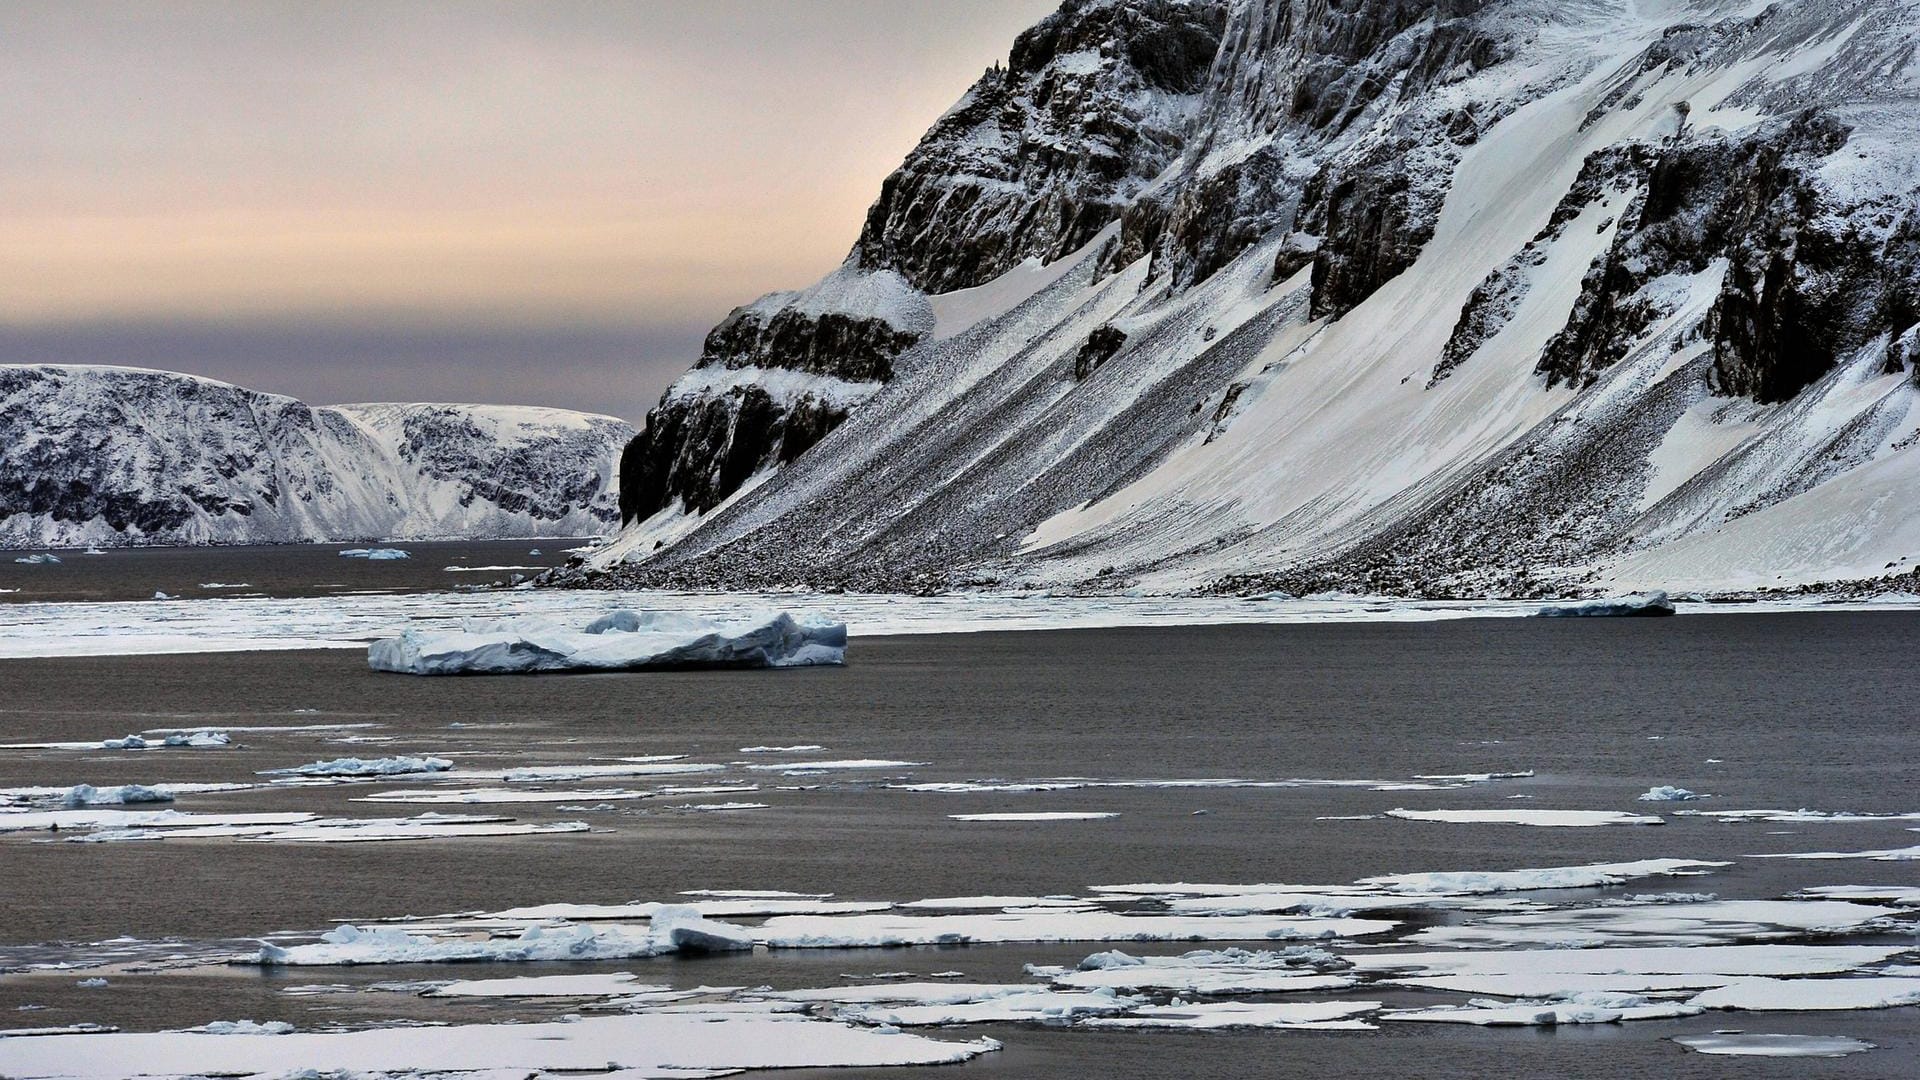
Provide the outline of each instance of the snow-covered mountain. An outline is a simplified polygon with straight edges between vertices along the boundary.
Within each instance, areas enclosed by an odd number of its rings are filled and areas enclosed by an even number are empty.
[[[608,532],[618,516],[613,460],[634,429],[616,418],[546,408],[439,404],[373,404],[320,407],[195,376],[129,367],[0,364],[0,546],[59,546],[92,543],[249,543],[409,538],[586,535]]]
[[[740,308],[711,334],[699,365],[669,391],[621,462],[627,529],[572,579],[663,585],[933,588],[962,585],[1534,595],[1643,587],[1730,590],[1906,575],[1920,565],[1920,141],[1920,2],[1909,0],[1067,0],[941,118],[885,186],[847,263],[819,285]]]

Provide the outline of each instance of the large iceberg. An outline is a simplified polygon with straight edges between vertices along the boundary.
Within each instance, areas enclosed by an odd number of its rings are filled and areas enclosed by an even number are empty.
[[[398,637],[376,640],[369,647],[369,665],[375,670],[425,675],[511,673],[580,670],[623,670],[665,667],[789,667],[845,663],[846,624],[815,616],[783,613],[717,621],[671,612],[616,610],[594,619],[583,628],[535,617],[470,622],[456,631],[407,630]]]
[[[1614,597],[1587,600],[1560,605],[1552,605],[1541,608],[1537,615],[1544,617],[1672,616],[1676,609],[1664,590]]]

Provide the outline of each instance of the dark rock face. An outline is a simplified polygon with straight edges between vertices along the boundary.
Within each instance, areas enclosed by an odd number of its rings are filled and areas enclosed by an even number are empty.
[[[1669,312],[1659,301],[1641,293],[1645,285],[1664,274],[1703,272],[1717,258],[1728,262],[1721,289],[1702,331],[1713,344],[1712,385],[1722,393],[1764,403],[1785,401],[1833,366],[1839,357],[1908,315],[1914,302],[1901,274],[1901,231],[1882,244],[1862,235],[1835,207],[1824,205],[1812,175],[1819,162],[1845,147],[1847,128],[1818,113],[1810,112],[1734,140],[1718,135],[1655,146],[1618,147],[1594,156],[1562,208],[1573,211],[1602,182],[1633,181],[1641,186],[1609,250],[1590,268],[1568,324],[1548,342],[1537,365],[1550,383],[1590,384],[1598,372],[1617,362],[1646,326]]]
[[[1446,187],[1432,176],[1452,166],[1451,147],[1469,144],[1492,118],[1458,110],[1433,116],[1392,107],[1501,60],[1503,46],[1471,18],[1484,0],[1396,0],[1369,4],[1258,2],[1247,4],[1231,21],[1181,182],[1144,197],[1124,213],[1121,239],[1106,261],[1114,269],[1149,253],[1177,290],[1206,279],[1263,237],[1295,229],[1313,238],[1315,317],[1342,315],[1410,264],[1431,237]],[[1352,135],[1364,118],[1393,115],[1379,132]],[[1260,144],[1251,153],[1235,154],[1232,144],[1242,140]],[[1209,166],[1208,155],[1216,151],[1229,160]],[[1276,266],[1277,277],[1291,276],[1288,267]]]
[[[644,431],[627,444],[620,461],[622,520],[647,517],[678,500],[692,513],[704,513],[718,505],[763,467],[791,462],[846,419],[848,408],[808,396],[783,405],[759,387],[749,385],[720,395],[664,402],[649,413]]]
[[[985,283],[1031,256],[1050,262],[1082,247],[1123,210],[1180,152],[1198,92],[1204,87],[1226,21],[1223,0],[1138,0],[1123,4],[1071,0],[1015,41],[1008,68],[987,71],[956,107],[938,121],[899,169],[886,179],[853,253],[861,267],[896,270],[925,292],[938,293]]]
[[[799,293],[774,294],[734,311],[708,335],[700,362],[649,412],[643,431],[626,446],[620,460],[622,521],[645,519],[678,502],[686,512],[705,514],[763,468],[792,461],[845,419],[855,402],[892,377],[894,358],[926,337],[933,323],[926,299],[894,273],[865,274],[845,267],[815,287]]]
[[[1101,326],[1091,332],[1075,358],[1074,369],[1076,379],[1085,379],[1115,355],[1124,345],[1127,339],[1126,334],[1111,326]]]
[[[748,308],[737,309],[707,335],[698,367],[719,366],[727,368],[774,367],[831,376],[850,381],[884,381],[891,377],[893,359],[925,335],[895,326],[885,320],[835,312],[812,314],[789,307],[768,314]]]

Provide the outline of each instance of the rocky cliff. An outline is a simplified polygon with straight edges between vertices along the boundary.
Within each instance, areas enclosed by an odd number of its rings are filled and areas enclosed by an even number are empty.
[[[570,582],[930,588],[983,583],[1088,589],[1359,590],[1431,595],[1548,594],[1639,585],[1728,591],[1907,572],[1920,552],[1920,412],[1913,411],[1920,286],[1920,6],[1908,0],[1220,0],[1089,0],[1069,3],[1017,42],[1009,66],[983,76],[885,185],[847,266],[818,288],[838,294],[846,281],[886,281],[889,317],[854,334],[804,291],[738,312],[635,442],[655,464],[629,475],[640,521]],[[835,379],[832,409],[810,402],[788,378]],[[767,327],[791,309],[779,344]]]
[[[220,543],[580,535],[605,533],[616,523],[616,495],[610,462],[633,429],[617,419],[552,409],[480,405],[376,404],[321,407],[196,376],[129,368],[54,365],[0,365],[0,545],[13,547],[127,543]]]

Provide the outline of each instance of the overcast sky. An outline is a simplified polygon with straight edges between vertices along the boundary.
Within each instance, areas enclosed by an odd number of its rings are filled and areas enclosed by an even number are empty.
[[[8,0],[0,10],[0,362],[115,362],[190,371],[325,403],[370,399],[548,403],[639,418],[727,309],[769,290],[806,285],[843,259],[880,182],[943,110],[1057,0],[631,0],[561,3],[90,2]]]

